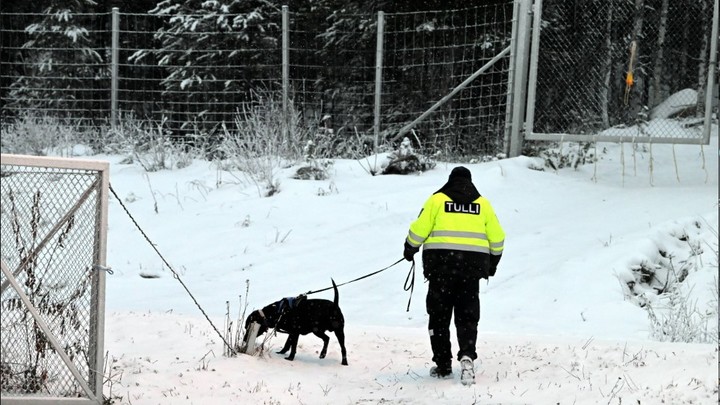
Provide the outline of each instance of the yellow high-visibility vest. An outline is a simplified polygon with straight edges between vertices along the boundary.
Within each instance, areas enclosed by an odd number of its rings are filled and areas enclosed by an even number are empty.
[[[505,234],[489,201],[485,197],[480,197],[471,203],[464,204],[454,203],[445,193],[435,193],[427,200],[418,218],[411,224],[407,240],[410,245],[417,248],[424,244],[424,249],[450,249],[485,253],[498,256],[503,253]]]

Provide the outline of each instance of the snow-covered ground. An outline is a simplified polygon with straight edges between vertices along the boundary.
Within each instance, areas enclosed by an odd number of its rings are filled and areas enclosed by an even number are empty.
[[[688,276],[679,288],[707,321],[707,332],[717,338],[718,133],[714,125],[711,146],[637,145],[597,144],[598,162],[571,169],[538,171],[538,159],[523,157],[469,165],[478,191],[490,199],[507,234],[505,253],[495,278],[482,282],[476,385],[461,386],[457,362],[453,380],[435,380],[427,374],[432,364],[424,302],[427,286],[418,267],[410,309],[406,311],[410,295],[403,287],[411,265],[404,261],[378,274],[340,287],[340,304],[345,316],[349,366],[340,365],[339,345],[332,333],[327,359],[318,359],[321,341],[313,335],[302,336],[294,362],[275,353],[285,342],[285,334],[272,337],[263,356],[223,357],[223,341],[202,313],[207,313],[215,328],[223,331],[229,306],[231,320],[285,297],[329,287],[332,277],[339,285],[385,267],[401,258],[404,237],[426,198],[445,182],[454,164],[439,163],[433,170],[417,175],[370,176],[366,171],[367,161],[337,160],[327,181],[293,180],[294,167],[277,171],[280,193],[260,198],[256,186],[219,170],[211,163],[199,159],[186,168],[147,173],[137,164],[121,164],[123,156],[92,156],[111,162],[111,185],[159,251],[169,261],[193,296],[188,294],[112,196],[110,201],[108,263],[115,273],[107,278],[106,346],[109,378],[105,394],[124,404],[559,404],[705,404],[718,402],[718,344],[658,342],[647,312],[638,303],[649,303],[660,312],[669,300],[653,295],[651,282],[635,284],[633,298],[628,287],[647,266],[658,270],[687,267]],[[311,297],[332,299],[332,290]]]

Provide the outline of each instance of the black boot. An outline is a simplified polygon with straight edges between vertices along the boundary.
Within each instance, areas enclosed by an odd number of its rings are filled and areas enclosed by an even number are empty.
[[[452,378],[452,368],[450,364],[438,364],[440,365],[433,366],[430,370],[430,376],[437,378],[443,379]]]

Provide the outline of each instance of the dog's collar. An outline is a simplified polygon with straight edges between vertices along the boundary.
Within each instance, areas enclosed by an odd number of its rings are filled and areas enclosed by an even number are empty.
[[[258,309],[259,315],[262,317],[260,318],[266,319],[266,317],[263,311],[262,310],[261,308],[259,311]]]
[[[281,314],[296,308],[306,297],[304,294],[302,294],[296,297],[286,297],[276,303],[278,306],[278,310]]]

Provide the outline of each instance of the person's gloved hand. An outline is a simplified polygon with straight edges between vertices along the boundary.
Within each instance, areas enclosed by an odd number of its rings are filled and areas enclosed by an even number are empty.
[[[403,257],[408,261],[413,261],[414,259],[414,254],[418,252],[419,248],[412,247],[407,241],[404,244],[404,248]]]
[[[489,278],[495,275],[497,270],[497,267],[499,263],[501,256],[499,255],[494,255],[490,256],[486,256],[486,259],[484,263],[484,267]]]

